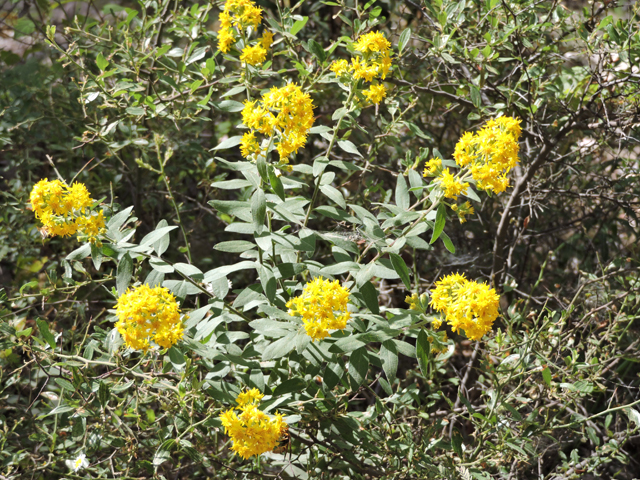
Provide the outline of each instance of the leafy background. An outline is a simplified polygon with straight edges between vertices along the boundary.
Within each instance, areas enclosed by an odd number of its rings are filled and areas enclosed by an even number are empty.
[[[5,478],[554,478],[635,478],[640,468],[634,454],[638,447],[638,249],[637,245],[640,60],[638,6],[631,2],[475,1],[392,2],[259,2],[280,42],[268,68],[252,73],[254,93],[289,79],[311,88],[317,126],[333,127],[345,93],[324,75],[331,60],[350,56],[344,44],[370,29],[382,29],[395,47],[389,97],[380,106],[357,109],[344,123],[329,165],[316,161],[327,150],[329,131],[316,130],[281,180],[288,198],[311,198],[321,168],[323,184],[307,234],[300,226],[306,212],[291,202],[292,219],[270,210],[275,230],[294,247],[277,251],[282,266],[270,265],[280,297],[315,271],[345,279],[360,275],[354,300],[362,316],[328,343],[308,344],[273,296],[266,271],[220,267],[251,260],[261,237],[238,225],[253,222],[252,204],[258,173],[249,172],[233,142],[245,91],[237,77],[238,63],[215,52],[218,4],[166,1],[84,2],[6,1],[0,9],[0,154],[2,210],[0,218],[1,348],[0,457]],[[462,225],[450,217],[443,236],[430,246],[431,231],[415,236],[398,252],[411,274],[410,292],[387,256],[373,261],[373,270],[361,273],[383,247],[379,245],[362,255],[367,245],[398,235],[395,228],[380,234],[365,217],[383,225],[394,210],[416,202],[422,164],[435,154],[449,159],[459,136],[501,113],[523,119],[520,165],[512,174],[513,187],[500,196],[480,195],[475,216]],[[453,344],[446,354],[431,355],[426,331],[404,303],[406,294],[426,292],[441,275],[458,271],[489,282],[502,292],[502,316],[491,335],[475,344],[449,331]],[[112,333],[114,294],[133,281],[168,281],[189,313],[190,336],[181,347],[145,358],[126,353]],[[114,246],[91,256],[68,239],[42,239],[27,204],[30,187],[41,178],[56,178],[54,167],[66,179],[83,181],[109,214],[134,208],[109,223]],[[265,408],[285,412],[292,429],[291,449],[247,463],[231,455],[217,417],[243,386],[256,386],[267,393]],[[91,466],[75,475],[64,462],[85,451]],[[133,230],[132,248],[121,244]]]

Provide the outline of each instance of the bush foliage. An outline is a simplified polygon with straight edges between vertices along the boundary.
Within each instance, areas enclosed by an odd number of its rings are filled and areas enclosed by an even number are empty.
[[[160,0],[63,2],[33,1],[4,4],[0,13],[0,165],[2,177],[0,225],[0,459],[2,478],[155,478],[490,479],[633,478],[640,475],[635,449],[640,447],[638,246],[640,103],[640,11],[637,4],[519,0],[311,1],[230,0],[222,2]]]

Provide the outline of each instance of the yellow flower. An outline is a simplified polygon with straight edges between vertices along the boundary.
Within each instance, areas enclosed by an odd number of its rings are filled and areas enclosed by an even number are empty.
[[[275,448],[288,427],[281,414],[276,413],[273,419],[257,408],[263,395],[255,388],[240,394],[237,398],[238,407],[224,411],[220,415],[220,419],[225,429],[225,433],[230,436],[233,442],[231,449],[243,458],[247,459],[254,455],[260,455]],[[236,410],[240,412],[239,416]]]
[[[439,178],[444,194],[445,198],[450,198],[454,199],[458,197],[461,193],[465,192],[469,185],[468,183],[462,183],[457,179],[450,173],[449,168],[445,168],[442,172]]]
[[[419,298],[417,293],[414,293],[410,296],[406,296],[405,301],[409,306],[410,310],[418,310],[419,308],[418,306]]]
[[[42,232],[46,235],[67,237],[77,233],[87,236],[92,243],[96,243],[98,235],[104,231],[104,219],[102,211],[93,216],[90,208],[94,202],[84,183],[74,183],[70,188],[60,180],[49,181],[45,179],[38,182],[33,188],[30,194],[30,203],[35,215],[43,224]]]
[[[459,205],[455,204],[451,207],[453,211],[457,213],[459,220],[461,224],[466,222],[465,215],[474,215],[474,210],[472,206],[469,201],[468,201],[463,204]]]
[[[274,87],[263,95],[261,101],[245,101],[242,113],[244,125],[253,130],[268,136],[277,135],[275,146],[280,156],[280,163],[287,164],[290,153],[295,153],[306,144],[308,131],[312,126],[314,121],[312,100],[308,94],[303,92],[301,88],[293,82],[280,88]]]
[[[491,330],[493,323],[498,316],[499,297],[493,288],[486,284],[468,280],[463,275],[452,274],[435,283],[435,288],[431,290],[432,298],[430,305],[437,311],[444,313],[446,322],[450,325],[454,332],[460,329],[464,331],[467,337],[472,340],[480,340],[485,334]]]
[[[373,64],[369,64],[365,61],[364,61],[359,57],[351,59],[351,65],[349,68],[352,73],[353,78],[357,80],[362,79],[370,83],[378,74],[378,67]]]
[[[247,157],[252,154],[260,152],[260,148],[257,142],[254,132],[248,132],[243,135],[240,143],[241,153],[243,157]]]
[[[311,337],[313,341],[323,339],[329,335],[329,330],[344,329],[350,317],[347,307],[349,299],[349,289],[340,285],[338,279],[332,282],[318,277],[306,284],[301,295],[293,298],[287,303],[290,316],[301,316],[307,335]]]
[[[256,28],[260,25],[262,18],[262,9],[256,6],[254,2],[250,0],[227,0],[223,9],[219,17],[220,24],[220,28],[218,32],[218,49],[224,53],[229,51],[230,47],[235,41],[235,29],[243,31],[248,27]]]
[[[339,59],[341,60],[334,61],[331,65],[330,70],[336,74],[338,76],[343,75],[349,71],[349,63],[344,59]]]
[[[354,44],[354,49],[364,54],[375,52],[380,52],[384,53],[388,52],[391,46],[390,42],[385,38],[383,33],[379,32],[371,32],[361,36]]]
[[[375,104],[379,104],[386,95],[386,88],[381,83],[377,85],[371,85],[369,89],[362,92],[364,96],[368,98],[371,103]]]
[[[179,306],[175,298],[167,288],[159,287],[150,288],[147,284],[129,290],[117,299],[116,312],[118,319],[115,326],[122,336],[127,346],[135,350],[147,351],[150,347],[151,340],[162,347],[169,348],[183,338],[183,327],[180,318]]]
[[[425,165],[424,171],[423,173],[423,177],[434,176],[437,172],[442,166],[442,159],[435,157],[429,160]]]
[[[521,133],[520,120],[510,117],[502,117],[490,121],[477,133],[466,132],[460,139],[456,145],[453,157],[460,167],[468,167],[479,189],[501,193],[508,187],[509,183],[506,175],[517,164],[519,148],[518,140]]]
[[[260,42],[263,48],[266,49],[270,48],[273,43],[273,37],[274,37],[273,33],[267,30],[265,30],[262,37],[260,38]]]
[[[251,65],[255,65],[263,63],[266,59],[267,51],[261,44],[257,44],[254,46],[248,46],[243,49],[240,58],[240,60],[245,62]]]

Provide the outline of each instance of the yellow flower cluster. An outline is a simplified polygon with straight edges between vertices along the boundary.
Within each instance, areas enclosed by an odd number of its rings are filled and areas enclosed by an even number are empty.
[[[86,236],[91,243],[98,243],[97,236],[105,230],[105,224],[102,209],[98,212],[93,212],[89,209],[94,202],[85,185],[81,183],[75,183],[70,187],[59,180],[48,181],[48,179],[44,179],[35,184],[30,194],[30,203],[35,215],[43,225],[43,234],[54,236],[70,236],[76,234],[81,238]]]
[[[308,131],[312,127],[314,120],[312,99],[296,83],[290,83],[280,88],[274,87],[268,92],[263,95],[261,101],[245,101],[242,112],[243,122],[251,131],[244,134],[241,143],[241,153],[245,157],[261,151],[258,141],[255,135],[256,131],[268,137],[278,137],[275,144],[280,157],[280,164],[287,164],[289,155],[296,152],[306,144]]]
[[[455,204],[451,207],[454,212],[458,215],[459,220],[461,224],[466,222],[465,215],[474,215],[474,209],[472,205],[468,201],[460,205]]]
[[[467,337],[472,340],[480,340],[482,336],[491,330],[493,323],[498,316],[499,296],[489,285],[469,280],[463,275],[456,273],[443,278],[435,284],[435,289],[431,290],[432,298],[430,305],[436,310],[445,314],[445,320],[451,327],[454,332],[460,329],[464,330]],[[439,328],[440,323],[433,322],[434,328]]]
[[[273,419],[257,408],[263,396],[258,389],[254,388],[238,395],[237,399],[239,416],[233,408],[220,413],[220,418],[226,434],[230,436],[233,441],[232,450],[245,459],[254,455],[258,455],[274,449],[283,435],[289,429],[281,414],[276,414]]]
[[[219,15],[220,27],[218,34],[218,49],[226,54],[230,49],[231,45],[235,43],[238,35],[244,38],[244,33],[247,28],[251,27],[255,31],[261,23],[262,17],[262,8],[256,6],[254,2],[250,0],[227,0],[224,7],[223,12]],[[241,53],[240,60],[251,65],[258,65],[265,61],[267,54],[267,49],[273,44],[273,34],[267,30],[254,46],[246,44]]]
[[[358,80],[362,79],[366,82],[372,82],[375,78],[385,79],[390,69],[392,63],[390,51],[391,45],[382,32],[371,32],[360,37],[353,45],[355,51],[359,52],[362,55],[351,59],[351,63],[344,59],[338,60],[333,62],[330,68],[338,77],[349,77],[354,80]],[[363,90],[363,95],[372,103],[379,104],[386,95],[386,89],[383,84],[377,83],[370,86],[368,90]]]
[[[115,326],[122,336],[127,346],[133,349],[147,351],[150,347],[150,339],[163,348],[169,348],[183,338],[183,328],[180,318],[180,311],[177,301],[167,288],[159,287],[150,288],[147,284],[129,290],[118,298],[116,309],[118,320]]]
[[[465,193],[469,185],[467,182],[462,182],[458,177],[453,175],[450,171],[449,168],[445,168],[441,173],[439,180],[444,193],[444,197],[447,198],[456,199],[461,193]]]
[[[461,167],[468,167],[479,189],[501,193],[509,186],[509,181],[506,175],[517,164],[519,147],[518,141],[521,133],[520,120],[510,117],[502,117],[490,121],[477,133],[466,132],[457,143],[453,156],[457,164]]]
[[[349,296],[349,289],[340,285],[339,280],[331,281],[317,277],[306,284],[301,295],[293,298],[287,304],[291,316],[298,315],[302,317],[307,335],[311,337],[313,341],[323,339],[329,335],[329,330],[346,328],[346,324],[350,317],[347,307]]]

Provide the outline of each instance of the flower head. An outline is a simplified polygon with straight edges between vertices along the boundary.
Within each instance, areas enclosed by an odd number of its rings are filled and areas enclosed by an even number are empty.
[[[494,120],[490,120],[478,133],[465,132],[456,145],[453,157],[460,167],[468,167],[479,189],[496,193],[501,193],[510,185],[506,174],[517,164],[519,148],[518,140],[521,133],[520,120],[510,117],[500,117]]]
[[[297,315],[302,317],[306,332],[313,340],[321,340],[329,335],[329,330],[344,329],[350,317],[347,307],[349,299],[349,289],[340,285],[339,280],[331,281],[317,277],[306,284],[301,295],[293,298],[287,303],[290,315]]]
[[[435,288],[431,290],[432,298],[430,304],[435,310],[444,313],[446,322],[450,325],[454,332],[460,329],[464,330],[467,337],[472,340],[480,340],[482,336],[491,330],[493,323],[498,316],[499,297],[493,288],[484,283],[480,283],[466,279],[464,275],[452,274],[435,283]]]
[[[240,60],[245,62],[251,65],[257,65],[263,63],[265,60],[267,55],[267,51],[260,42],[253,46],[248,46],[243,49],[240,58]]]
[[[115,326],[122,336],[127,346],[135,350],[147,351],[150,347],[151,340],[162,347],[169,348],[183,338],[183,328],[180,318],[179,304],[167,288],[159,287],[152,288],[147,285],[142,285],[129,290],[118,298],[116,309],[118,320]]]
[[[231,449],[246,460],[253,455],[260,455],[275,448],[288,427],[281,414],[276,413],[273,419],[258,408],[263,395],[256,388],[240,393],[236,400],[239,405],[234,409],[226,410],[219,415],[226,434],[230,436],[233,442]]]
[[[43,179],[34,186],[30,194],[30,205],[36,216],[44,226],[42,230],[46,235],[57,236],[70,236],[76,234],[87,237],[93,243],[98,243],[97,236],[104,231],[105,224],[102,211],[94,215],[90,208],[94,202],[84,184],[75,182],[71,187],[59,180],[50,181]]]
[[[243,122],[251,131],[249,135],[254,134],[254,138],[245,134],[241,147],[244,156],[246,151],[249,155],[258,143],[251,143],[255,137],[254,130],[265,135],[276,135],[275,146],[280,155],[281,164],[287,164],[290,153],[295,153],[305,146],[308,132],[314,122],[312,98],[295,83],[290,83],[282,87],[274,87],[262,96],[261,101],[245,101],[242,112]]]
[[[436,157],[431,159],[427,162],[426,162],[423,174],[424,177],[435,176],[442,166],[442,160]]]
[[[459,180],[450,172],[449,168],[445,168],[442,172],[439,178],[442,189],[443,189],[445,198],[449,198],[456,199],[460,194],[465,192],[469,185],[467,182],[463,183]]]
[[[381,83],[377,85],[371,85],[368,90],[365,90],[362,92],[364,96],[368,98],[371,103],[375,104],[379,104],[386,95],[386,88]]]
[[[250,0],[227,0],[219,17],[220,25],[218,33],[218,49],[224,53],[229,51],[230,47],[236,40],[236,35],[250,27],[256,29],[260,24],[262,20],[262,8],[256,6],[254,2]],[[262,44],[263,49],[269,48]]]
[[[89,466],[89,462],[86,458],[86,453],[79,453],[75,459],[66,461],[67,466],[74,472],[77,472]]]

